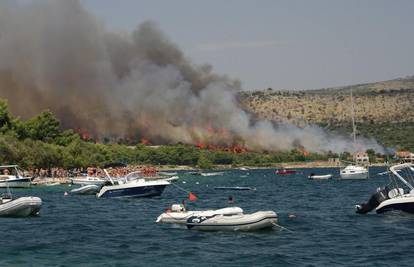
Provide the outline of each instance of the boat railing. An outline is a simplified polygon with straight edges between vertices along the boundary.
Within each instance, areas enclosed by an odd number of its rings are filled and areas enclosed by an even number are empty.
[[[414,165],[411,163],[404,163],[402,164],[395,165],[391,167],[390,166],[390,170],[395,177],[396,177],[405,185],[411,190],[409,191],[414,190],[414,186],[401,175],[401,171],[405,169],[409,169],[412,172],[414,172]],[[414,179],[413,173],[412,173],[410,178]]]

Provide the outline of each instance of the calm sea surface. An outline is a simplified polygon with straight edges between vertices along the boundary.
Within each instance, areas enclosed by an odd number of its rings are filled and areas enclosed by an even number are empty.
[[[218,266],[409,266],[413,266],[412,253],[414,246],[414,215],[400,213],[359,215],[354,212],[354,204],[366,201],[378,186],[385,184],[387,177],[376,176],[383,168],[370,168],[371,179],[362,181],[342,181],[338,180],[312,181],[305,179],[309,173],[333,173],[338,177],[338,169],[323,169],[299,170],[303,173],[291,176],[275,176],[274,170],[226,171],[222,177],[201,177],[182,174],[177,184],[195,193],[200,200],[188,204],[190,209],[220,208],[226,206],[228,196],[232,195],[236,204],[248,212],[260,210],[275,210],[280,216],[279,224],[290,230],[277,229],[250,233],[234,232],[197,232],[175,226],[154,224],[155,218],[171,204],[181,202],[187,195],[173,186],[168,187],[161,197],[123,200],[117,199],[97,199],[93,196],[64,196],[63,192],[71,190],[69,186],[37,187],[26,190],[13,190],[15,196],[32,195],[42,197],[43,203],[40,216],[33,218],[0,218],[0,226],[2,242],[0,246],[0,266]],[[214,186],[246,186],[257,187],[256,191],[227,192],[213,189]],[[287,218],[292,212],[297,218]]]

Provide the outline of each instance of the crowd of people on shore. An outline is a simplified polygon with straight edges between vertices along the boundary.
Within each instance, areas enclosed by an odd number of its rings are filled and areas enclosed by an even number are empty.
[[[27,176],[37,178],[64,178],[82,176],[101,177],[105,177],[106,175],[103,169],[98,167],[88,167],[86,168],[75,168],[71,169],[57,168],[29,168],[26,174]],[[124,167],[108,168],[107,171],[110,176],[116,178],[123,177],[129,173],[137,171],[140,171],[142,175],[149,176],[154,176],[158,171],[156,168],[137,165],[129,165]]]

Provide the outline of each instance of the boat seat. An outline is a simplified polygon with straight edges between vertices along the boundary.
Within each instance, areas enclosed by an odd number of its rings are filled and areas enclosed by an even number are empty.
[[[391,190],[388,193],[388,197],[390,198],[394,198],[400,195],[403,195],[404,193],[404,192],[403,188],[395,188]]]

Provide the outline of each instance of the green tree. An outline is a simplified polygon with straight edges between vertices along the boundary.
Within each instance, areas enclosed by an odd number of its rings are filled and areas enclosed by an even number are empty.
[[[199,158],[197,164],[197,166],[201,169],[211,169],[213,165],[212,166],[212,161],[209,159],[205,153],[202,153]]]
[[[53,114],[49,111],[43,111],[38,115],[30,119],[26,123],[26,129],[28,137],[33,140],[39,140],[47,142],[52,142],[55,138],[59,136],[60,132],[59,127],[60,127],[60,123]]]
[[[8,104],[6,100],[0,99],[0,132],[2,132],[3,133],[12,128],[12,115],[9,110],[8,108]]]

